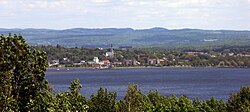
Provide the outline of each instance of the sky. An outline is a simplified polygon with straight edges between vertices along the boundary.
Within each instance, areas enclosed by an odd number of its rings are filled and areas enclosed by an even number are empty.
[[[221,29],[230,30],[250,30],[250,0],[0,0],[0,28],[39,28],[58,29],[81,28],[125,28],[144,29],[156,27],[163,27],[169,29],[194,28],[201,29],[208,29],[217,30]]]

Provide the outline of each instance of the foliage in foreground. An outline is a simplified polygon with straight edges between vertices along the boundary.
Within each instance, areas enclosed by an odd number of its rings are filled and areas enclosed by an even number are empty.
[[[91,96],[89,100],[79,93],[82,86],[78,80],[71,82],[69,89],[67,92],[54,93],[53,90],[49,84],[45,79],[45,72],[47,65],[47,58],[46,53],[35,50],[31,51],[22,36],[13,35],[15,36],[13,38],[10,34],[7,38],[2,34],[0,41],[0,111],[3,112],[88,112],[140,112],[146,111],[149,112],[163,112],[168,111],[181,112],[185,111],[196,112],[224,112],[228,111],[239,112],[243,111],[248,112],[250,111],[250,86],[242,87],[240,91],[231,95],[229,100],[226,102],[212,98],[208,100],[204,101],[197,99],[191,100],[184,96],[179,97],[173,96],[163,96],[158,93],[158,91],[150,91],[147,95],[142,93],[136,85],[129,85],[127,92],[123,100],[117,100],[116,98],[117,94],[114,92],[110,92],[106,89],[100,88],[97,93]]]

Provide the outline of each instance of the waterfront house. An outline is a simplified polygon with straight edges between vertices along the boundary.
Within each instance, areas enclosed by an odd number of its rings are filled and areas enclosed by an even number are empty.
[[[124,59],[122,63],[124,65],[129,66],[133,66],[138,65],[138,61],[137,61],[134,59]]]
[[[49,67],[57,67],[59,64],[59,60],[52,60],[52,61],[48,63]]]
[[[94,57],[93,60],[93,62],[99,64],[99,58],[98,57]]]

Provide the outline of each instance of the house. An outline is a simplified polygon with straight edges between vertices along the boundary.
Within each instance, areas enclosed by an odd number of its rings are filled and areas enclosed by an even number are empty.
[[[108,60],[102,60],[102,63],[105,65],[110,65],[110,61]]]
[[[93,61],[89,61],[88,60],[87,64],[91,65],[96,63]]]
[[[114,64],[112,65],[122,65],[124,63],[117,61],[112,63]]]
[[[73,63],[74,66],[80,66],[84,64],[81,63]]]
[[[60,65],[62,63],[63,64],[71,62],[70,61],[70,59],[66,57],[60,59]]]
[[[69,62],[71,61],[67,58],[63,58],[63,61]]]
[[[159,64],[165,64],[167,62],[163,59],[159,59]]]
[[[139,64],[139,62],[134,59],[124,59],[122,63],[123,65],[130,66],[134,66]]]
[[[99,63],[99,58],[98,57],[94,57],[93,60],[94,63]]]
[[[83,60],[78,63],[73,63],[74,66],[81,66],[85,64],[87,62]]]
[[[248,57],[250,57],[250,55],[248,54],[237,54],[237,56]]]
[[[210,55],[210,57],[215,58],[217,56],[215,55]]]
[[[47,64],[49,64],[49,67],[56,66],[60,65],[59,64],[59,60],[53,60]]]
[[[137,58],[143,58],[144,59],[149,57],[149,56],[145,54],[144,54],[137,55]]]
[[[149,65],[153,65],[160,64],[160,60],[157,58],[158,59],[154,59],[150,58],[152,59],[148,59],[148,63]]]
[[[149,58],[148,60],[148,64],[151,65],[157,65],[161,64],[161,65],[165,64],[167,60],[165,59],[167,58],[161,59],[157,58],[159,57],[155,57],[153,58]]]
[[[95,68],[110,68],[111,66],[111,62],[109,60],[105,60],[99,61],[99,59],[98,60],[99,62],[97,64],[97,59],[96,57],[94,63],[91,63],[91,66]]]
[[[156,56],[150,56],[152,57],[148,57],[146,62],[150,65],[153,65],[160,64],[160,59]]]
[[[79,62],[83,64],[87,62],[85,60],[81,60],[81,61]]]
[[[228,53],[229,56],[233,56],[235,54],[233,53]]]
[[[204,53],[202,52],[186,52],[185,54],[188,56],[193,56],[204,55]]]

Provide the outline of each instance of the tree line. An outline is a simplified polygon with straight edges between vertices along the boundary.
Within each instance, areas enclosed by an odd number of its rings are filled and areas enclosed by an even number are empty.
[[[31,50],[28,44],[26,44],[25,39],[20,35],[10,35],[8,36],[1,35],[0,40],[0,111],[3,112],[145,112],[143,111],[152,112],[163,112],[168,111],[181,112],[185,111],[196,112],[235,112],[250,111],[250,87],[248,86],[242,87],[239,92],[231,94],[227,102],[226,102],[212,98],[204,101],[197,98],[192,100],[184,96],[179,97],[173,96],[164,96],[159,94],[158,91],[151,91],[147,94],[143,94],[140,90],[137,85],[129,85],[127,91],[123,100],[116,100],[117,95],[116,92],[110,92],[106,89],[101,88],[88,99],[79,92],[82,86],[78,80],[72,81],[67,92],[63,92],[55,93],[49,82],[45,78],[45,73],[47,65],[47,56],[45,52],[36,49]]]

